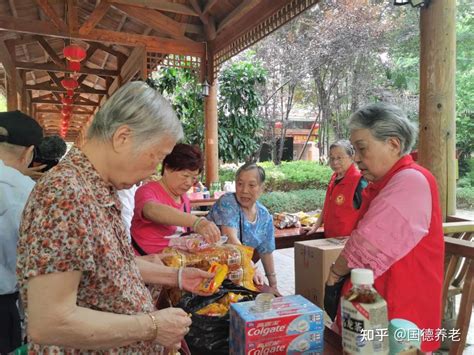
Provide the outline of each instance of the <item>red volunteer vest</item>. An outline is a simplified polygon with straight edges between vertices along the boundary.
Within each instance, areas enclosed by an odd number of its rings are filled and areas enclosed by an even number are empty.
[[[441,317],[442,289],[444,270],[444,240],[442,226],[442,221],[437,184],[435,179],[429,171],[413,162],[412,156],[406,155],[399,160],[385,176],[382,180],[370,184],[362,193],[362,203],[360,214],[361,219],[369,207],[371,202],[386,185],[395,174],[405,169],[411,168],[421,172],[429,183],[432,199],[432,212],[429,231],[409,253],[390,267],[387,271],[375,280],[374,287],[387,302],[389,320],[396,318],[406,319],[416,324],[420,330],[425,331],[432,330],[435,335],[437,329],[441,328]],[[441,341],[420,336],[422,341],[421,348],[424,352],[433,351],[439,348]],[[351,287],[350,282],[346,282],[343,289],[343,294]]]
[[[353,198],[361,176],[360,172],[356,168],[353,163],[349,168],[340,182],[335,184],[337,174],[333,174],[328,187],[326,194],[323,210],[324,236],[328,238],[343,236],[349,236],[352,231],[355,227],[358,221],[360,210],[355,209],[353,203]]]

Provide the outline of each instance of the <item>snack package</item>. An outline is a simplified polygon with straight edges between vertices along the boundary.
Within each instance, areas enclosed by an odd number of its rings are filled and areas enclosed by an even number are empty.
[[[207,249],[216,246],[225,244],[227,241],[227,236],[221,236],[221,240],[214,244],[207,242],[204,237],[197,233],[193,233],[185,236],[174,237],[170,238],[169,246],[176,248],[181,250],[194,252]]]
[[[216,274],[211,278],[203,281],[199,287],[199,290],[204,292],[213,293],[219,288],[226,276],[228,272],[228,266],[224,264],[220,264],[212,262],[208,272]]]
[[[235,284],[251,290],[256,290],[255,286],[253,282],[253,278],[255,271],[252,266],[251,261],[253,254],[253,248],[248,246],[227,244],[219,246],[212,246],[203,250],[198,250],[192,252],[169,247],[162,251],[166,256],[162,259],[165,265],[176,268],[181,267],[195,267],[204,270],[208,270],[213,262],[228,265],[228,272],[227,277]]]
[[[220,317],[226,315],[229,310],[229,307],[224,305],[225,304],[217,303],[212,303],[208,305],[197,311],[196,314],[209,316]]]
[[[287,213],[275,213],[274,216],[274,226],[280,229],[294,227],[301,227],[301,225],[299,219],[296,215]]]

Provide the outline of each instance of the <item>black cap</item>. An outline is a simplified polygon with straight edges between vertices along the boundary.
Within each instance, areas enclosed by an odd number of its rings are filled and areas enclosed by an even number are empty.
[[[16,145],[28,147],[32,145],[37,146],[41,142],[43,135],[43,131],[39,123],[29,116],[17,110],[17,111],[0,112],[0,126],[6,129],[9,135],[0,134],[0,142],[5,142]]]

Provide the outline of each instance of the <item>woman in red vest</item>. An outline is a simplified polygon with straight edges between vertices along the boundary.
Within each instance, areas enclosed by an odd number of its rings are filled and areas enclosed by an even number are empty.
[[[334,172],[331,178],[326,194],[324,205],[319,217],[316,223],[308,233],[314,233],[324,223],[324,236],[327,238],[342,236],[349,236],[356,225],[359,215],[359,211],[361,204],[361,198],[362,190],[367,186],[367,182],[361,175],[354,163],[354,149],[348,140],[338,140],[330,146],[329,153],[329,161],[331,168]]]
[[[434,332],[441,327],[441,304],[444,267],[444,244],[442,226],[442,220],[436,181],[429,171],[414,163],[409,153],[415,141],[416,135],[416,128],[398,107],[381,103],[367,106],[354,113],[350,119],[351,141],[355,148],[355,160],[363,176],[371,183],[363,192],[361,211],[359,222],[347,242],[341,254],[331,268],[327,281],[327,290],[341,282],[342,278],[354,268],[367,268],[373,270],[375,277],[374,287],[387,302],[389,319],[400,318],[408,320],[416,324],[421,331],[419,335],[422,351],[429,352],[437,349],[440,344],[438,337],[425,337],[422,332]],[[350,286],[349,282],[345,282],[342,293]]]

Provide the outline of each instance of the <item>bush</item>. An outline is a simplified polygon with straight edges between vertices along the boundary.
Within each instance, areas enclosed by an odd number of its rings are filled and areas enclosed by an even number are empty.
[[[271,214],[275,213],[286,212],[294,213],[301,211],[312,211],[322,209],[326,192],[326,190],[307,189],[305,190],[297,190],[289,192],[269,192],[262,195],[259,201],[268,209]]]
[[[295,161],[293,162],[283,162],[279,165],[275,166],[272,162],[268,162],[258,163],[265,169],[266,175],[266,191],[288,191],[308,189],[326,189],[333,171],[328,166],[322,166],[315,162],[309,161]],[[219,172],[220,182],[234,179],[236,167],[229,167],[221,168]]]
[[[472,210],[474,207],[474,186],[472,187],[457,188],[457,208],[459,209],[463,209]]]

